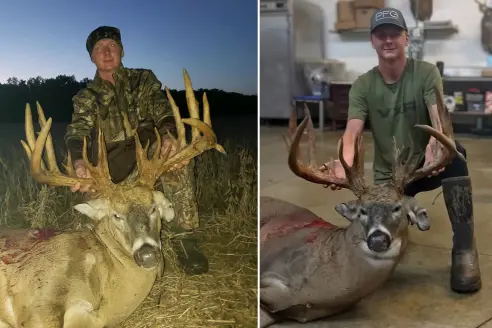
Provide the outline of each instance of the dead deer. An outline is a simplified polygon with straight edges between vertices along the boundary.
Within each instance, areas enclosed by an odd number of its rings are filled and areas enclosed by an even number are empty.
[[[413,156],[412,145],[408,154],[394,147],[394,173],[390,183],[371,185],[365,184],[362,136],[355,143],[355,157],[353,167],[349,167],[343,158],[343,141],[339,141],[338,154],[346,175],[345,179],[336,178],[330,168],[322,171],[315,161],[315,134],[309,114],[306,109],[305,117],[296,131],[290,146],[288,164],[294,174],[310,182],[325,185],[333,184],[352,191],[356,199],[336,206],[335,210],[351,222],[347,227],[338,227],[322,219],[309,210],[279,199],[268,197],[260,197],[260,327],[267,327],[280,320],[287,319],[305,322],[327,317],[345,311],[373,292],[387,280],[401,258],[408,243],[408,224],[416,224],[421,231],[429,230],[430,224],[425,208],[421,208],[415,198],[403,196],[405,184],[428,175],[433,171],[446,165],[457,155],[464,159],[458,152],[453,140],[449,138],[446,124],[442,133],[426,125],[415,125],[436,138],[444,147],[436,162],[428,166],[417,168],[423,156]],[[305,165],[300,159],[299,144],[307,125],[310,165]],[[443,104],[440,102],[440,112],[443,116]]]
[[[85,139],[83,158],[92,178],[79,178],[75,175],[69,154],[66,166],[67,174],[63,174],[57,166],[50,130],[52,119],[46,120],[42,109],[38,104],[38,118],[41,128],[38,139],[35,136],[30,108],[27,104],[25,115],[26,139],[22,144],[30,161],[30,173],[38,183],[54,186],[90,185],[96,194],[86,203],[76,205],[75,209],[91,218],[94,226],[83,230],[71,231],[0,229],[0,327],[42,327],[46,328],[101,327],[113,327],[130,316],[148,295],[156,278],[163,271],[163,258],[160,239],[161,217],[170,222],[174,217],[173,206],[160,191],[153,191],[154,184],[161,175],[171,169],[176,163],[193,158],[212,148],[225,153],[212,130],[208,103],[204,95],[204,121],[200,121],[197,106],[189,106],[190,118],[182,119],[171,95],[166,87],[167,95],[172,105],[176,121],[178,139],[172,138],[177,150],[173,156],[169,156],[171,148],[161,154],[161,137],[156,129],[157,146],[152,157],[148,159],[149,142],[144,149],[136,132],[135,137],[138,175],[134,182],[112,183],[107,161],[107,156],[103,133],[99,129],[97,166],[93,166],[88,159]],[[197,104],[189,78],[185,70],[185,86],[191,104]],[[193,128],[192,141],[187,144],[184,123]],[[42,159],[42,154],[46,147],[46,165]]]

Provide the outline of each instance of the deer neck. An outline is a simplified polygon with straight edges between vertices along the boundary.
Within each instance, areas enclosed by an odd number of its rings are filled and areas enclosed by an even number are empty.
[[[360,248],[358,243],[353,241],[355,241],[363,239],[364,234],[363,227],[357,222],[352,222],[344,229],[343,234],[346,249],[352,251],[350,252],[355,252]]]
[[[334,229],[326,230],[320,230],[319,234],[322,235],[323,233],[322,242],[316,244],[321,248],[326,250],[326,245],[331,245],[329,252],[334,251],[336,253],[340,252],[337,250],[343,249],[343,253],[348,255],[350,254],[354,254],[358,251],[359,245],[356,241],[362,239],[363,233],[362,227],[358,224],[354,222],[350,224],[346,227],[338,227]]]
[[[119,263],[123,265],[129,262],[133,262],[133,259],[129,255],[127,250],[116,240],[114,235],[110,227],[108,218],[104,218],[104,220],[94,227],[93,232],[101,243],[105,245],[108,252],[115,262]]]

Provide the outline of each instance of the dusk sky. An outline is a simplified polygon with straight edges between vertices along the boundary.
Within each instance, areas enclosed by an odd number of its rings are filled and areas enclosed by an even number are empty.
[[[84,1],[40,0],[3,1],[0,13],[0,83],[4,83],[10,76],[22,79],[39,76],[47,78],[59,75],[75,75],[77,80],[87,77],[94,78],[95,67],[91,61],[85,47],[87,37],[91,31],[101,25],[108,25],[120,28],[125,52],[123,63],[126,67],[152,69],[162,83],[172,89],[184,89],[182,69],[187,68],[195,88],[215,88],[248,94],[257,94],[257,1],[211,0],[117,0],[88,0]]]

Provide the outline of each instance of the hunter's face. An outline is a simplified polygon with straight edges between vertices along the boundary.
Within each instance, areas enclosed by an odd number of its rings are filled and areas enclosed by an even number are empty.
[[[123,55],[122,49],[118,42],[114,40],[110,39],[102,39],[97,42],[94,47],[91,56],[92,61],[96,66],[99,71],[109,72],[114,71],[121,65],[121,59]]]
[[[401,57],[405,53],[405,49],[408,44],[408,35],[406,31],[399,27],[391,25],[382,25],[375,29],[371,35],[371,39],[372,45],[375,50],[380,58],[389,60]]]

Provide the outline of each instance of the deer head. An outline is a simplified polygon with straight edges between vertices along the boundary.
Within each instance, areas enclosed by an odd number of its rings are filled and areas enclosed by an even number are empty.
[[[479,7],[479,9],[481,13],[485,13],[486,12],[488,8],[485,2],[484,1],[474,0],[478,5]]]
[[[435,162],[420,168],[423,156],[414,156],[413,144],[406,149],[398,149],[394,140],[393,174],[391,181],[383,184],[366,185],[364,175],[364,156],[362,136],[355,141],[355,152],[354,163],[351,168],[343,158],[343,138],[338,142],[338,155],[345,172],[345,178],[336,178],[333,169],[333,160],[320,166],[316,165],[315,154],[315,133],[307,106],[305,110],[305,118],[297,129],[294,135],[286,138],[289,154],[288,161],[291,171],[296,175],[308,181],[323,185],[333,184],[343,188],[351,190],[358,199],[336,205],[336,211],[354,224],[360,227],[358,237],[362,248],[370,255],[378,258],[397,255],[391,250],[397,250],[401,244],[401,236],[405,234],[408,223],[417,225],[420,230],[428,230],[430,226],[428,217],[425,209],[419,206],[415,198],[404,196],[404,187],[414,181],[427,176],[432,172],[446,166],[456,155],[465,160],[464,156],[459,153],[452,138],[452,127],[440,92],[436,89],[437,105],[443,128],[442,133],[427,125],[416,125],[415,127],[426,131],[444,146]],[[309,163],[307,166],[300,158],[299,142],[303,136],[307,137]],[[293,131],[295,124],[295,111],[291,119],[289,131]]]
[[[223,147],[217,143],[217,138],[211,126],[209,105],[205,94],[203,95],[204,121],[200,121],[197,104],[188,73],[184,70],[185,85],[190,118],[182,119],[178,108],[168,89],[165,89],[173,110],[178,134],[177,139],[169,135],[177,150],[173,156],[169,156],[171,147],[161,154],[161,137],[155,128],[157,146],[151,159],[148,159],[149,142],[143,149],[136,131],[134,133],[138,174],[137,178],[131,182],[125,181],[115,185],[112,181],[109,171],[103,133],[99,128],[98,135],[98,152],[97,165],[92,165],[87,158],[87,142],[84,138],[83,160],[92,178],[76,177],[69,152],[65,167],[66,173],[62,173],[58,167],[50,132],[52,118],[46,119],[41,106],[37,104],[38,119],[41,129],[37,140],[35,137],[30,106],[26,104],[25,117],[26,142],[20,141],[30,161],[30,173],[37,182],[52,186],[72,186],[78,183],[82,185],[90,184],[93,191],[92,199],[85,203],[76,205],[75,209],[91,218],[97,227],[103,227],[116,240],[127,255],[134,258],[137,265],[146,268],[155,268],[160,262],[160,239],[161,217],[170,222],[174,217],[173,206],[160,191],[153,190],[154,184],[162,174],[172,169],[175,164],[195,157],[210,149],[215,149],[225,154]],[[184,124],[192,126],[192,141],[187,145]],[[46,152],[46,165],[42,159],[44,148]]]

